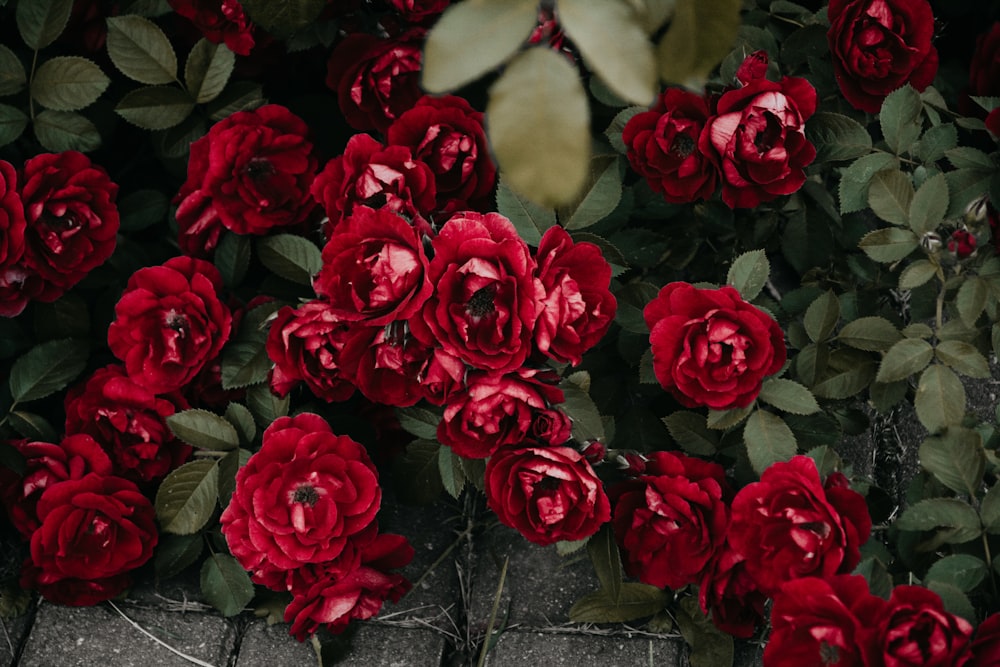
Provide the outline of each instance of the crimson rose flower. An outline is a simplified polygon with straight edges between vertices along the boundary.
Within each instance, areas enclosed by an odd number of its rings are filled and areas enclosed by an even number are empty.
[[[381,495],[377,472],[363,446],[346,436],[336,436],[326,421],[313,413],[302,413],[294,417],[279,417],[264,431],[261,447],[237,473],[234,495],[219,520],[231,552],[258,583],[281,590],[283,573],[306,565],[326,562],[338,557],[344,550],[350,537],[361,532],[372,523],[380,505]]]
[[[461,97],[448,95],[440,97],[423,96],[411,110],[404,112],[387,130],[388,145],[400,145],[410,147],[413,157],[426,163],[435,175],[437,197],[436,210],[449,215],[461,210],[487,210],[490,205],[488,200],[496,181],[496,170],[491,157],[483,123],[483,114],[475,110]]]
[[[679,88],[668,88],[658,99],[652,110],[637,114],[628,121],[623,130],[622,139],[628,149],[627,157],[632,168],[645,179],[654,192],[662,193],[666,201],[674,203],[687,203],[711,197],[716,188],[718,177],[715,165],[699,150],[698,143],[701,132],[710,115],[709,108],[705,98]]]
[[[541,283],[534,277],[536,266],[528,248],[508,219],[497,213],[464,212],[455,216],[446,222],[433,243],[434,255],[427,275],[435,290],[420,313],[408,320],[414,335],[427,345],[440,345],[472,366],[501,374],[521,367],[531,352],[533,328],[540,313],[544,295]]]
[[[973,657],[970,667],[997,667],[1000,663],[1000,613],[994,613],[986,618],[980,623],[975,632],[975,638],[971,646]]]
[[[222,279],[218,270],[207,261],[186,257],[175,257],[160,266],[142,268],[131,276],[124,292],[115,307],[116,319],[108,329],[108,343],[113,354],[124,363],[127,374],[132,381],[156,394],[167,393],[181,388],[195,377],[206,364],[218,356],[231,331],[232,317],[230,311],[219,299],[217,293],[222,286]]]
[[[350,380],[366,398],[371,401],[397,407],[407,407],[416,404],[423,396],[420,380],[420,369],[424,367],[432,353],[431,349],[405,333],[401,322],[379,327],[353,326],[338,359],[342,374]]]
[[[932,591],[915,585],[899,585],[894,588],[885,609],[877,619],[877,626],[875,630],[875,652],[879,657],[877,664],[887,667],[961,667],[972,662],[970,643],[973,628],[969,622],[946,611],[939,595]]]
[[[713,289],[699,289],[683,281],[667,284],[644,309],[645,322],[649,328],[655,374],[661,385],[686,407],[707,407],[718,410],[747,406],[758,396],[765,377],[781,369],[786,359],[783,332],[773,318],[742,299],[738,292],[730,286]]]
[[[747,571],[745,557],[733,550],[727,540],[706,569],[699,585],[699,603],[703,613],[711,613],[713,624],[721,630],[739,638],[750,638],[764,617],[764,609],[767,598]]]
[[[849,488],[846,478],[840,473],[832,473],[823,485],[813,459],[806,456],[795,456],[790,461],[775,463],[765,470],[759,482],[749,484],[738,492],[732,504],[729,542],[746,560],[747,570],[765,594],[774,595],[785,581],[810,576],[825,578],[852,571],[860,559],[859,547],[867,540],[871,529],[871,520],[863,497]]]
[[[114,465],[114,474],[141,483],[160,479],[184,461],[193,450],[190,446],[176,439],[166,423],[166,418],[181,409],[187,409],[187,404],[176,392],[168,396],[157,397],[154,393],[130,379],[121,365],[109,365],[94,372],[87,381],[71,388],[65,399],[66,422],[65,429],[67,434],[81,433],[91,436],[106,450]]]
[[[451,0],[388,0],[390,5],[408,20],[416,22],[439,15],[449,6]]]
[[[419,372],[417,376],[426,400],[435,405],[442,405],[449,400],[454,393],[463,389],[465,385],[465,376],[468,369],[464,362],[456,356],[441,348],[433,348],[431,355]]]
[[[350,34],[339,43],[329,57],[326,85],[337,94],[339,107],[349,125],[359,131],[377,130],[382,133],[404,112],[413,107],[422,94],[419,84],[425,30],[415,28],[395,38],[384,38],[362,33]]]
[[[323,206],[329,221],[324,227],[327,238],[331,238],[341,221],[352,214],[356,206],[363,205],[396,213],[410,220],[423,233],[432,234],[431,229],[422,216],[429,214],[435,207],[435,181],[433,172],[426,164],[413,158],[409,148],[402,146],[384,146],[367,134],[359,134],[351,137],[342,155],[330,160],[315,179],[311,187],[312,197]]]
[[[152,503],[130,481],[116,477],[90,473],[78,479],[70,479],[53,485],[44,492],[38,502],[37,511],[40,526],[32,535],[30,543],[30,559],[22,570],[21,585],[27,588],[37,588],[45,598],[55,603],[76,606],[87,606],[120,595],[130,584],[129,572],[149,561],[158,540]]]
[[[398,319],[406,319],[418,311],[433,289],[426,276],[429,263],[419,233],[401,217],[385,209],[374,210],[364,206],[357,206],[326,244],[322,253],[323,264],[313,283],[316,294],[325,299],[336,316],[345,321],[363,321],[368,325],[381,326]]]
[[[499,448],[487,461],[484,482],[489,507],[503,524],[516,529],[529,541],[544,546],[560,541],[575,541],[591,536],[610,518],[610,504],[600,480],[584,457],[572,448],[561,446],[535,447],[508,447]]]
[[[245,56],[249,54],[254,45],[254,39],[252,34],[253,26],[249,21],[238,0],[186,0],[168,0],[169,5],[178,14],[192,21],[206,39],[216,44],[223,43],[236,54]]]
[[[500,447],[535,440],[533,429],[540,414],[555,421],[546,425],[544,444],[560,445],[569,438],[571,427],[569,419],[560,411],[548,409],[553,405],[564,402],[563,392],[544,378],[538,370],[523,368],[515,372],[502,375],[477,371],[469,374],[466,390],[452,396],[445,405],[444,415],[437,428],[438,440],[459,455],[467,458],[480,459],[488,457]]]
[[[805,181],[804,167],[814,160],[817,151],[804,135],[805,121],[815,113],[817,100],[816,91],[807,80],[795,77],[785,77],[778,83],[763,78],[752,80],[743,87],[724,93],[717,103],[717,114],[708,120],[699,137],[697,148],[716,165],[722,177],[722,200],[732,208],[754,208],[760,204],[797,191]]]
[[[106,261],[114,251],[119,224],[119,214],[115,202],[118,188],[102,167],[92,164],[88,157],[76,151],[39,154],[25,162],[20,179],[20,191],[26,223],[23,264],[28,271],[37,275],[28,277],[29,291],[32,297],[44,302],[52,302],[79,282],[92,270]]]
[[[26,224],[22,202],[17,189],[17,174],[15,168],[8,162],[0,160],[0,317],[14,317],[22,312],[29,298],[20,288],[28,275],[18,263],[22,259]]]
[[[184,235],[212,235],[216,216],[221,224],[235,233],[261,235],[276,227],[290,227],[304,222],[316,206],[309,192],[318,164],[308,137],[309,126],[283,106],[271,104],[252,111],[237,112],[212,126],[207,134],[191,144],[187,178],[176,197],[178,223]]]
[[[975,49],[970,66],[969,77],[969,94],[975,96],[992,96],[1000,94],[1000,22],[995,22],[987,32],[977,36]]]
[[[545,291],[545,295],[534,332],[534,339],[539,351],[558,362],[576,364],[581,363],[583,353],[595,345],[606,333],[615,317],[617,301],[610,291],[611,268],[596,245],[585,242],[574,243],[564,228],[554,226],[545,232],[538,246],[536,257],[539,278]]]
[[[725,480],[725,471],[720,465],[699,460],[680,453],[657,451],[649,455],[644,474],[636,479],[626,481],[613,488],[610,495],[613,504],[615,537],[624,557],[625,572],[645,583],[659,587],[676,589],[698,581],[725,541],[728,524],[728,510],[725,503],[731,493]]]
[[[324,301],[310,301],[294,309],[286,305],[280,309],[270,327],[266,344],[267,354],[275,365],[270,378],[270,386],[279,396],[285,396],[299,381],[304,382],[314,395],[329,402],[346,400],[354,393],[354,386],[342,372],[339,358],[350,331],[349,324],[341,320]]]
[[[947,249],[959,259],[964,259],[975,253],[977,242],[976,236],[963,229],[953,231],[947,242]]]
[[[894,90],[908,83],[921,92],[933,81],[938,65],[938,53],[932,44],[934,17],[928,0],[830,0],[828,10],[830,25],[827,36],[837,82],[844,97],[854,108],[873,113],[878,112],[885,97]]]

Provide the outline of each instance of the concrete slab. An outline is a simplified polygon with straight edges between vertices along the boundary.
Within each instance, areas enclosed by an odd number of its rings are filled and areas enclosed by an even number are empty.
[[[678,640],[641,637],[611,637],[511,631],[503,633],[484,663],[490,667],[521,667],[525,665],[536,665],[576,667],[635,667],[641,665],[655,665],[659,667],[672,667],[680,665],[682,641]]]

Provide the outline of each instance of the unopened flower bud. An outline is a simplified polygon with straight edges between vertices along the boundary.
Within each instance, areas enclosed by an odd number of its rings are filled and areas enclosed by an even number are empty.
[[[975,236],[969,232],[963,229],[958,229],[953,232],[947,244],[948,250],[959,260],[964,259],[975,253],[977,244],[977,240]]]
[[[928,232],[923,235],[920,242],[923,249],[930,254],[935,254],[939,252],[943,244],[941,237],[935,232]]]
[[[635,452],[629,452],[617,457],[618,465],[629,475],[634,476],[638,476],[645,473],[647,458]]]
[[[594,465],[603,461],[607,454],[607,447],[599,441],[594,440],[586,444],[581,448],[581,452],[588,462]]]

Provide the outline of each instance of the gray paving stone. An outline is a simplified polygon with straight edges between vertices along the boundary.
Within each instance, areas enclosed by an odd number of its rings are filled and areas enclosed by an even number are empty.
[[[610,637],[529,632],[508,631],[503,634],[487,657],[485,664],[491,667],[521,667],[528,665],[587,667],[634,667],[644,665],[655,665],[659,667],[673,667],[680,664],[681,644],[680,640],[642,637]]]
[[[12,665],[21,644],[27,636],[31,626],[32,613],[30,612],[12,619],[0,619],[0,664]]]

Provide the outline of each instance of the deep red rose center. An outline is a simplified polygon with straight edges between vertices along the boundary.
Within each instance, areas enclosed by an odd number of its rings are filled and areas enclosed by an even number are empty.
[[[682,132],[678,132],[673,139],[671,146],[671,152],[681,157],[687,157],[694,152],[696,145],[695,140],[687,134]]]
[[[183,314],[171,309],[171,310],[167,312],[164,319],[164,323],[166,327],[173,330],[178,333],[180,337],[184,337],[185,334],[188,327],[188,322],[187,317]]]
[[[298,503],[305,503],[311,506],[315,506],[319,499],[319,494],[313,486],[308,484],[302,484],[295,489],[292,499],[293,502]]]
[[[487,286],[476,291],[471,297],[466,304],[466,309],[469,315],[475,318],[483,318],[495,311],[494,299],[495,297],[495,289],[491,286]]]
[[[781,138],[782,132],[782,126],[776,115],[770,112],[764,112],[763,117],[764,127],[759,129],[754,139],[754,143],[755,147],[760,154],[764,154],[770,151]]]
[[[263,180],[271,176],[275,173],[274,167],[269,160],[262,158],[254,158],[249,160],[244,170],[246,175],[251,179],[255,181]]]
[[[824,640],[820,645],[820,657],[824,666],[831,665],[836,665],[840,663],[840,653],[838,647],[827,643]]]

